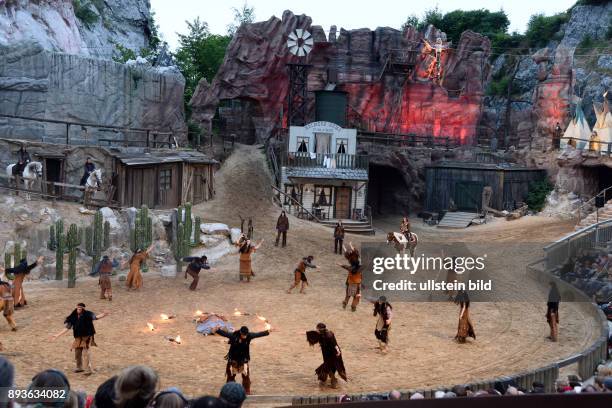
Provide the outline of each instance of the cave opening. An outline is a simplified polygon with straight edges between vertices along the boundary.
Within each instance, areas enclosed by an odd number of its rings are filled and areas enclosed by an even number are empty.
[[[370,164],[369,169],[368,196],[367,201],[372,210],[373,216],[392,215],[408,215],[410,208],[410,191],[400,171],[394,167],[383,165]]]
[[[219,124],[219,132],[225,138],[232,138],[237,142],[247,144],[253,144],[257,143],[257,127],[260,123],[263,116],[263,110],[259,101],[251,98],[241,97],[242,98],[227,99],[221,100],[217,111]]]
[[[592,181],[589,183],[592,187],[592,195],[594,195],[604,190],[605,190],[605,200],[606,202],[612,199],[612,168],[604,165],[589,167],[585,175]]]

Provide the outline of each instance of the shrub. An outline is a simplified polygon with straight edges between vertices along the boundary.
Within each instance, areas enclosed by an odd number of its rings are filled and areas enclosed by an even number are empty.
[[[525,35],[526,38],[529,45],[533,47],[541,47],[546,45],[550,40],[554,39],[563,24],[567,22],[569,18],[569,13],[564,12],[551,16],[546,16],[543,14],[538,14],[532,15],[529,21]]]
[[[504,76],[499,79],[493,79],[489,84],[487,88],[487,94],[491,96],[507,96],[507,90],[509,82],[508,76]]]
[[[546,179],[530,183],[528,192],[526,200],[526,204],[528,205],[529,209],[538,212],[542,211],[544,207],[546,200],[547,195],[553,190],[554,186]]]
[[[586,51],[591,49],[595,46],[595,42],[590,35],[588,35],[588,34],[584,36],[580,42],[577,47],[581,52]]]
[[[73,6],[76,17],[81,21],[82,21],[85,26],[90,27],[98,21],[99,17],[94,10],[91,9],[89,3],[85,3],[80,0],[73,0]]]

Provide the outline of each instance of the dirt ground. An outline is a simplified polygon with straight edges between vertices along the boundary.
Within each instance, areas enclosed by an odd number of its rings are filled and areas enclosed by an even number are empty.
[[[375,322],[370,305],[362,304],[355,313],[340,308],[344,291],[345,271],[334,265],[343,259],[334,253],[330,229],[292,217],[287,249],[273,246],[275,221],[280,210],[272,205],[269,174],[260,149],[252,146],[239,146],[216,176],[217,198],[194,209],[204,219],[222,221],[236,227],[239,223],[238,215],[254,217],[255,238],[266,240],[254,259],[255,280],[248,284],[238,282],[238,256],[227,256],[210,271],[202,271],[198,291],[187,290],[188,282],[181,274],[175,279],[164,279],[154,273],[144,274],[144,288],[138,293],[128,293],[119,281],[114,281],[114,298],[112,303],[99,300],[96,279],[81,279],[74,290],[55,283],[25,282],[29,305],[15,314],[20,331],[12,334],[4,321],[0,325],[0,337],[7,355],[17,367],[17,384],[25,386],[36,372],[51,367],[67,371],[73,387],[91,392],[103,381],[128,365],[148,364],[159,372],[163,386],[177,386],[190,395],[217,393],[224,380],[226,341],[218,336],[204,337],[196,332],[192,317],[196,309],[226,314],[235,326],[248,325],[254,330],[263,330],[263,323],[251,316],[233,317],[233,309],[265,316],[273,326],[272,335],[252,341],[252,366],[253,393],[272,395],[298,395],[381,391],[457,384],[509,374],[543,365],[570,355],[590,345],[599,334],[599,326],[582,304],[564,304],[561,310],[560,342],[548,342],[543,302],[473,303],[471,314],[478,338],[460,345],[453,341],[457,325],[458,306],[450,303],[395,303],[390,354],[382,355],[376,351],[373,333]],[[505,242],[528,239],[532,242],[547,243],[572,230],[570,223],[549,218],[528,217],[512,222],[501,221],[457,231],[442,230],[414,223],[414,229],[422,240],[445,242],[483,240]],[[70,372],[74,367],[70,333],[51,343],[49,336],[61,330],[63,319],[79,301],[86,303],[89,309],[98,313],[108,311],[112,315],[96,323],[98,348],[93,349],[93,361],[96,372],[89,378]],[[340,390],[320,389],[313,370],[321,363],[320,349],[308,347],[304,333],[322,321],[334,332],[342,349],[350,381],[340,384]],[[306,294],[286,294],[295,262],[310,253],[321,268],[308,273],[311,284]],[[508,268],[508,285],[522,285],[525,279],[525,266],[541,254],[541,246],[535,244],[529,252],[502,254],[513,263]],[[375,222],[380,231],[397,229],[398,218],[384,218]],[[381,241],[385,238],[378,232],[374,237],[351,236],[352,242]],[[181,335],[183,345],[172,344],[163,338]],[[176,314],[176,319],[160,322],[159,313]],[[158,327],[154,332],[147,331],[147,321]]]

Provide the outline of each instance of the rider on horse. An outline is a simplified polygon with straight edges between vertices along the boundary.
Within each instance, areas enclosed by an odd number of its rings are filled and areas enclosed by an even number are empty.
[[[22,145],[19,150],[17,154],[18,154],[18,162],[13,168],[13,175],[16,176],[23,176],[23,172],[28,164],[31,162],[31,158],[29,154],[26,149]]]
[[[405,237],[408,241],[412,241],[412,235],[410,229],[410,222],[407,216],[404,216],[400,226],[400,231]]]
[[[87,157],[84,168],[85,166],[84,174],[80,182],[80,185],[83,186],[87,183],[87,180],[93,171],[95,171],[95,166],[92,162],[90,157]]]

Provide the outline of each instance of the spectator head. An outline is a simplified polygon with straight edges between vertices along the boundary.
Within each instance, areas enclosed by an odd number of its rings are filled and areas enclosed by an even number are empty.
[[[226,404],[220,399],[216,397],[210,396],[204,396],[199,398],[192,401],[190,407],[193,408],[226,408]]]
[[[178,389],[174,388],[170,388],[163,391],[158,392],[153,398],[149,404],[149,408],[184,408],[188,406],[189,402],[182,394]]]
[[[558,380],[556,384],[556,391],[559,393],[563,393],[567,391],[571,390],[571,388],[566,380]]]
[[[532,383],[532,393],[545,393],[545,387],[543,383],[537,381]]]
[[[58,388],[65,389],[68,393],[68,397],[63,402],[59,404],[56,402],[50,401],[40,404],[40,406],[60,407],[71,408],[78,408],[78,395],[70,390],[70,385],[68,380],[64,373],[55,369],[48,369],[36,374],[32,379],[30,386],[30,388]]]
[[[581,379],[576,375],[569,375],[568,378],[569,386],[573,388],[582,386]]]
[[[155,394],[158,382],[158,377],[155,371],[149,367],[141,365],[129,367],[123,370],[118,377],[115,384],[116,402],[117,407],[122,408],[128,406],[131,408],[145,408],[148,404]]]
[[[14,386],[14,366],[4,357],[0,356],[0,388],[6,388]]]
[[[401,394],[400,392],[396,390],[393,390],[389,393],[388,398],[390,400],[400,400],[401,398]]]
[[[245,390],[242,385],[235,382],[227,382],[222,388],[220,392],[219,398],[231,407],[235,408],[240,407],[246,398],[246,394]]]
[[[116,397],[115,390],[115,384],[118,376],[113,376],[101,384],[96,391],[94,398],[96,408],[116,408],[115,401]]]
[[[424,399],[424,395],[418,392],[414,394],[410,397],[410,400],[413,400]]]
[[[586,385],[582,390],[583,393],[594,393],[599,391],[594,387],[596,386],[590,385]]]
[[[478,390],[472,395],[475,397],[487,397],[492,395],[487,391],[485,390]]]
[[[439,390],[435,392],[434,397],[437,399],[444,398],[445,393],[446,392],[442,391]]]
[[[612,377],[605,377],[603,381],[603,385],[606,391],[612,391]]]
[[[456,398],[457,396],[454,392],[450,391],[449,391],[444,394],[443,398]]]
[[[463,397],[467,396],[467,391],[465,386],[461,385],[457,385],[452,388],[452,392],[458,397]]]

